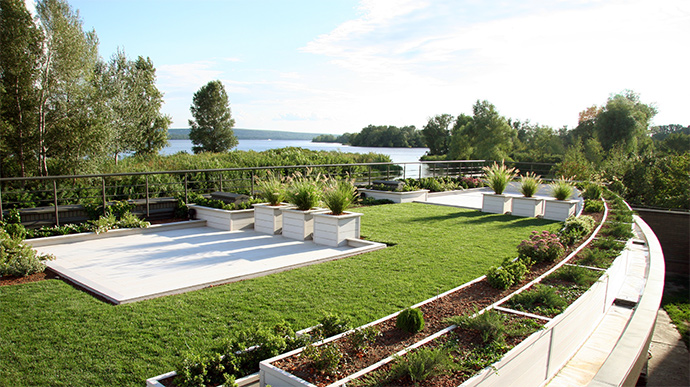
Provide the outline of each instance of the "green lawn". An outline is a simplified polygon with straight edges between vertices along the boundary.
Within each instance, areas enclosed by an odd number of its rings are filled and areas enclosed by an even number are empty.
[[[516,245],[536,229],[556,230],[560,224],[543,220],[484,214],[477,211],[419,204],[400,204],[363,208],[362,235],[368,239],[387,243],[391,246],[379,251],[250,280],[162,298],[117,306],[107,304],[59,280],[52,280],[0,288],[0,386],[143,386],[145,379],[174,369],[182,353],[189,349],[205,349],[213,346],[214,341],[245,325],[273,325],[282,320],[290,321],[296,329],[312,326],[325,311],[349,315],[357,325],[373,320],[452,288],[484,274],[488,267],[516,254]]]

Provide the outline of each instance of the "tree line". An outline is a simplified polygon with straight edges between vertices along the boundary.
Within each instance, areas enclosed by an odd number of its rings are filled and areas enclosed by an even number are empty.
[[[317,136],[312,139],[313,142],[327,142],[364,147],[389,147],[412,148],[421,148],[426,147],[425,142],[421,132],[414,125],[401,127],[391,126],[379,126],[369,125],[357,133],[348,133],[338,136],[326,134]]]
[[[124,153],[155,154],[167,144],[167,130],[172,120],[160,112],[164,96],[155,85],[156,71],[151,59],[140,56],[133,60],[128,58],[123,50],[119,50],[107,61],[100,57],[98,51],[98,38],[94,30],[85,31],[77,12],[64,0],[37,0],[35,21],[22,0],[0,0],[0,177],[89,173],[102,160],[110,159],[116,162]]]

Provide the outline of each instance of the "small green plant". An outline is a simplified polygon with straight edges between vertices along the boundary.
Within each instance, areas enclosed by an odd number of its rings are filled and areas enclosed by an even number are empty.
[[[592,242],[591,246],[603,250],[608,250],[609,254],[614,256],[618,256],[625,247],[625,243],[620,241],[615,238],[609,236],[607,237],[598,238]]]
[[[525,197],[533,197],[537,191],[542,182],[541,177],[533,173],[529,172],[521,176],[521,180],[520,191]]]
[[[0,276],[26,276],[44,271],[46,266],[43,261],[55,258],[50,255],[40,255],[28,245],[24,243],[21,239],[13,238],[0,227]]]
[[[110,202],[106,208],[106,214],[113,214],[117,219],[125,215],[123,214],[129,213],[135,208],[135,204],[130,201],[126,201],[116,201]]]
[[[594,200],[598,200],[601,198],[602,194],[602,188],[599,184],[593,183],[588,183],[585,185],[585,189],[582,195],[584,199]]]
[[[406,308],[397,316],[396,323],[397,328],[409,333],[416,333],[421,331],[424,327],[424,319],[422,311],[416,308]]]
[[[607,222],[604,226],[601,231],[601,235],[610,237],[621,240],[626,240],[630,238],[634,237],[631,226],[630,224],[621,222]]]
[[[508,302],[511,306],[519,310],[526,311],[549,314],[555,314],[560,313],[567,304],[566,300],[559,295],[554,287],[538,284],[531,289],[515,295]]]
[[[541,232],[533,231],[532,234],[528,240],[523,240],[518,246],[518,253],[521,259],[534,263],[549,262],[553,262],[565,252],[565,248],[561,243],[557,235],[545,230]]]
[[[356,197],[356,189],[352,181],[344,179],[345,180],[330,180],[325,184],[323,194],[323,201],[326,207],[330,210],[333,215],[340,215],[352,205]]]
[[[120,218],[115,225],[119,228],[146,228],[150,226],[150,223],[139,218],[135,215],[130,212],[125,212]]]
[[[377,337],[381,335],[380,328],[373,326],[369,326],[369,327],[357,329],[348,336],[348,340],[350,344],[355,351],[359,353],[365,353],[367,349],[370,345],[374,343]]]
[[[351,322],[348,317],[335,314],[331,313],[324,313],[323,317],[319,321],[319,325],[315,328],[314,333],[317,337],[324,338],[330,337],[347,331],[351,329]]]
[[[360,205],[365,206],[385,205],[386,204],[394,204],[394,201],[393,201],[389,199],[375,199],[370,197],[366,197],[362,199],[361,198]]]
[[[319,174],[314,178],[304,176],[298,173],[288,182],[287,198],[288,202],[296,206],[298,210],[307,211],[317,206],[321,200],[322,190],[322,182]]]
[[[613,260],[607,253],[607,251],[595,248],[586,248],[578,253],[578,263],[587,266],[602,268],[608,268]]]
[[[509,288],[514,284],[519,283],[524,277],[528,270],[527,266],[523,260],[515,260],[505,259],[501,266],[492,266],[487,273],[487,282],[493,287],[500,290],[505,290]]]
[[[583,287],[590,287],[602,274],[598,271],[586,268],[580,266],[566,265],[556,271],[547,277],[547,280],[554,279],[573,283],[578,286]]]
[[[583,211],[589,213],[600,213],[604,212],[605,207],[603,202],[599,200],[586,199],[584,203],[584,206]]]
[[[564,226],[559,233],[561,241],[564,245],[572,245],[580,240],[592,232],[595,226],[596,222],[593,217],[586,215],[577,216],[571,216],[564,222]]]
[[[492,342],[502,343],[505,341],[506,325],[506,316],[503,314],[492,309],[486,311],[483,313],[473,313],[476,315],[461,316],[457,316],[449,319],[450,322],[464,329],[475,330],[479,332],[484,343],[494,343]]]
[[[491,167],[487,166],[483,167],[485,174],[484,182],[493,190],[495,194],[502,194],[510,181],[513,179],[518,171],[514,168],[509,168],[502,162],[500,166],[495,162]]]
[[[311,361],[314,368],[324,373],[329,374],[333,373],[336,369],[342,357],[342,354],[334,344],[324,344],[319,346],[311,345],[306,346],[302,353],[302,356]]]
[[[448,351],[443,348],[438,347],[436,348],[420,348],[406,354],[406,356],[397,358],[391,367],[389,374],[386,379],[390,381],[398,380],[408,376],[416,384],[431,377],[445,373],[453,368],[453,361]]]
[[[266,177],[261,178],[257,177],[255,178],[257,187],[262,198],[272,206],[277,206],[285,199],[286,193],[283,179],[273,174],[269,171]]]
[[[573,187],[572,180],[562,177],[557,180],[551,183],[550,185],[552,192],[552,196],[558,200],[567,200],[573,193]]]

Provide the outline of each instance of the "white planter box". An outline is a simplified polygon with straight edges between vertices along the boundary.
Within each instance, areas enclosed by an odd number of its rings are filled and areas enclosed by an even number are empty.
[[[540,198],[528,197],[512,197],[512,208],[511,213],[513,216],[528,217],[534,217],[543,216],[544,212],[544,199]]]
[[[230,211],[191,204],[187,206],[196,211],[196,219],[206,220],[208,228],[209,227],[226,231],[233,231],[251,228],[254,226],[254,209],[238,210]]]
[[[178,374],[174,371],[168,373],[157,376],[146,380],[146,387],[165,387],[160,381],[177,375]],[[240,378],[236,380],[238,387],[247,387],[254,386],[259,380],[259,373],[256,373]]]
[[[505,195],[493,194],[484,193],[482,201],[482,212],[490,213],[503,214],[511,211],[511,205],[513,197]]]
[[[379,190],[363,189],[359,189],[359,192],[365,193],[366,197],[370,197],[378,200],[383,199],[387,199],[392,201],[395,203],[404,203],[418,201],[427,201],[429,192],[429,190],[423,190],[403,192],[383,191]]]
[[[545,201],[544,218],[549,220],[564,221],[569,217],[576,214],[578,200],[564,200],[546,199]]]
[[[298,240],[310,240],[313,238],[314,230],[314,214],[326,212],[327,210],[321,208],[304,211],[292,208],[294,209],[284,209],[282,212],[283,223],[282,230],[282,235],[287,238]]]
[[[314,226],[313,241],[317,244],[335,247],[343,246],[347,244],[347,239],[358,239],[360,236],[361,216],[364,214],[358,213],[346,212],[341,215],[333,215],[325,213],[314,214]]]
[[[293,208],[290,205],[283,203],[277,206],[272,206],[267,203],[261,203],[259,204],[254,204],[254,230],[258,232],[273,235],[281,233],[283,225],[282,209]]]

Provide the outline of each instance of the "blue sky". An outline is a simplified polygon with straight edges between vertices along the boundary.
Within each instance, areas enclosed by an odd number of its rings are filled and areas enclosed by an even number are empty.
[[[653,123],[690,125],[690,76],[688,70],[690,27],[690,2],[686,0],[526,0],[522,1],[440,0],[320,0],[316,1],[246,0],[68,0],[72,7],[79,10],[85,29],[95,29],[100,40],[100,55],[107,60],[120,47],[130,57],[149,56],[157,69],[159,89],[165,93],[164,112],[173,118],[173,127],[186,127],[193,93],[206,83],[217,78],[224,83],[229,96],[236,127],[326,133],[356,132],[368,125],[415,125],[421,129],[431,115],[470,113],[475,100],[489,100],[504,116],[555,127],[576,126],[579,112],[592,105],[603,105],[611,94],[630,89],[640,94],[643,102],[656,104],[659,112]]]

